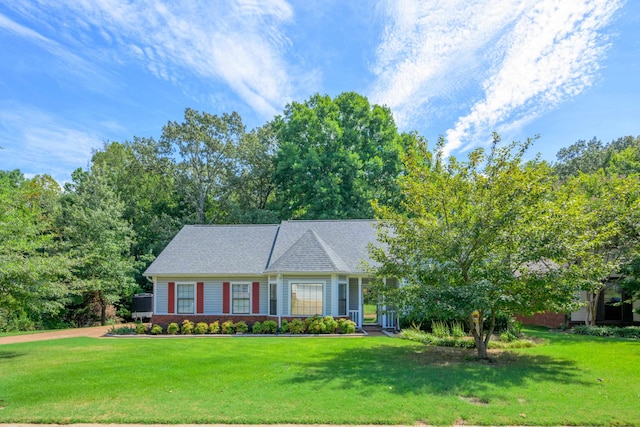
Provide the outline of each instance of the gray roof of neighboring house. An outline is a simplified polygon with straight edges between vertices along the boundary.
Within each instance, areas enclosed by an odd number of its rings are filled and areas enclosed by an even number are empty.
[[[147,276],[170,275],[227,274],[257,274],[279,272],[290,272],[311,273],[315,272],[354,273],[363,271],[362,260],[370,262],[368,244],[376,242],[375,220],[329,220],[327,221],[285,221],[278,225],[236,225],[186,226],[182,229],[144,273]]]
[[[216,225],[210,226],[188,225],[183,227],[174,238],[158,256],[143,274],[147,276],[170,275],[229,274],[260,274],[265,270],[279,225]]]

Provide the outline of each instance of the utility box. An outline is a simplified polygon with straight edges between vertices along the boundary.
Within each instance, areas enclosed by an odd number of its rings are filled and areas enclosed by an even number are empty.
[[[139,294],[134,294],[132,298],[132,314],[133,320],[137,320],[150,319],[153,313],[153,294],[149,293],[143,293]]]

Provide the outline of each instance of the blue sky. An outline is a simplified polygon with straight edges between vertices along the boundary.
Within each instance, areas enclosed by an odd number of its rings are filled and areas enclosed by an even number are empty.
[[[489,143],[493,131],[500,132],[505,140],[520,140],[540,134],[532,149],[553,162],[557,150],[580,139],[600,138],[604,143],[621,136],[640,134],[640,0],[588,0],[308,1],[265,0],[201,1],[3,0],[0,4],[0,149],[0,169],[20,169],[28,176],[45,172],[64,183],[76,167],[86,167],[93,149],[100,148],[105,141],[130,141],[134,136],[158,138],[168,120],[181,120],[186,107],[217,114],[238,111],[249,129],[261,125],[282,112],[287,102],[304,100],[315,93],[334,95],[353,90],[391,108],[401,131],[416,131],[434,143],[440,134],[447,138],[446,152],[462,158],[469,149]]]

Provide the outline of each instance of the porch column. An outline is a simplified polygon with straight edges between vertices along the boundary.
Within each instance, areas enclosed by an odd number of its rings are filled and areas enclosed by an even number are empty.
[[[331,274],[331,310],[328,314],[333,317],[336,317],[338,313],[338,303],[339,305],[338,298],[338,274]]]
[[[283,311],[283,277],[281,273],[278,272],[276,282],[276,295],[277,293],[276,306],[277,306],[276,310],[278,318],[278,329],[281,325],[281,318]]]
[[[359,300],[358,304],[359,308],[358,321],[358,326],[360,329],[363,325],[364,308],[363,301],[363,300],[362,277],[358,277],[358,296]]]

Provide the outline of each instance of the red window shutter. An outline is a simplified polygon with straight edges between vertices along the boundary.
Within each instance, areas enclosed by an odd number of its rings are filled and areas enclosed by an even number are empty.
[[[197,282],[196,304],[196,312],[199,314],[204,313],[204,283],[202,282]]]
[[[175,311],[175,283],[173,282],[168,282],[168,313],[172,315]]]
[[[230,282],[223,282],[223,313],[230,313]]]
[[[257,315],[260,311],[260,283],[258,282],[253,282],[252,285],[252,313]]]

